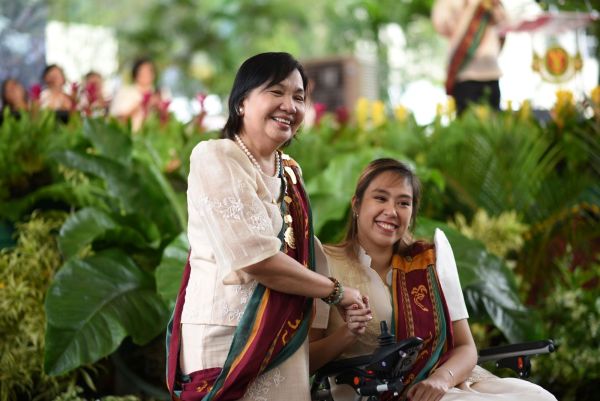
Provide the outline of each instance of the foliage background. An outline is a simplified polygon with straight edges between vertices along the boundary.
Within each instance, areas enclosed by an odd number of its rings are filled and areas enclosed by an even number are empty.
[[[348,124],[327,113],[315,127],[307,127],[288,151],[301,162],[312,201],[319,235],[325,242],[339,238],[353,186],[360,169],[372,159],[386,154],[410,162],[426,185],[419,232],[427,238],[434,226],[444,226],[464,270],[461,275],[479,347],[548,335],[558,340],[559,352],[536,360],[536,380],[564,400],[593,400],[600,367],[598,336],[598,270],[600,174],[600,90],[583,104],[574,104],[567,94],[559,94],[551,121],[537,122],[525,103],[519,111],[496,114],[478,107],[457,121],[451,105],[440,105],[437,119],[429,126],[418,126],[405,109],[390,110],[383,102],[360,101]],[[94,398],[123,391],[113,382],[119,377],[134,378],[116,368],[123,357],[156,384],[162,382],[162,361],[155,359],[159,373],[143,372],[149,361],[134,365],[135,352],[151,355],[152,339],[164,329],[187,250],[185,235],[185,187],[189,155],[196,142],[219,135],[200,131],[194,126],[151,118],[140,133],[132,137],[126,125],[73,117],[67,126],[57,124],[52,115],[44,113],[6,121],[0,128],[0,220],[5,248],[0,256],[0,337],[5,346],[0,361],[1,400],[34,399],[40,400]],[[239,61],[256,52],[281,48],[304,58],[352,52],[358,39],[374,40],[380,60],[386,60],[385,48],[378,39],[381,26],[396,21],[419,38],[419,27],[428,17],[432,1],[369,1],[365,0],[323,1],[311,6],[280,1],[198,0],[103,2],[101,14],[95,1],[53,0],[48,3],[50,19],[116,26],[124,45],[120,51],[124,63],[143,53],[154,57],[162,68],[175,63],[191,81],[181,81],[191,92],[204,88],[221,94],[227,91]],[[161,398],[161,387],[135,390],[147,398]],[[29,301],[16,305],[12,299],[30,293]],[[554,4],[571,9],[579,5],[557,0]],[[564,316],[579,317],[569,323]]]

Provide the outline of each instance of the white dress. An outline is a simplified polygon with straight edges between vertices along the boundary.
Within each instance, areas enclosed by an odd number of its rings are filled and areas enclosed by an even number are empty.
[[[282,224],[279,206],[274,200],[278,199],[281,188],[280,178],[267,176],[255,168],[246,155],[234,142],[228,139],[203,141],[192,151],[190,172],[188,180],[188,236],[192,252],[190,256],[191,272],[182,313],[182,337],[180,365],[184,374],[198,370],[223,366],[235,331],[256,283],[240,269],[270,257],[280,251],[281,243],[277,236]],[[243,400],[309,400],[308,339],[295,354],[276,368],[258,377],[248,390]],[[312,328],[326,328],[329,308],[320,300],[316,300],[317,311]],[[317,271],[327,275],[326,259],[319,244],[316,240]]]
[[[379,322],[384,319],[390,324],[392,316],[392,301],[389,289],[377,272],[370,268],[371,259],[363,249],[359,249],[359,261],[350,260],[340,248],[325,247],[328,263],[332,276],[336,277],[344,284],[358,289],[363,294],[368,294],[373,317],[372,323],[367,326],[366,333],[360,337],[350,350],[341,354],[340,359],[369,354],[378,346],[377,337],[380,333]],[[509,378],[498,378],[477,365],[471,375],[465,382],[451,389],[442,397],[441,401],[518,401],[557,401],[554,396],[542,388],[525,380]],[[458,271],[451,247],[444,233],[436,228],[434,239],[436,254],[436,269],[448,308],[451,321],[455,321],[468,318],[468,314],[460,285]],[[356,393],[349,385],[337,385],[330,379],[334,401],[349,401],[355,399]],[[339,314],[331,312],[326,334],[329,335],[345,324]]]
[[[143,93],[136,85],[128,85],[120,88],[115,95],[110,107],[109,114],[113,116],[120,117],[128,115],[142,103],[143,99]],[[130,116],[132,131],[135,132],[141,128],[144,120],[144,110],[140,107]]]

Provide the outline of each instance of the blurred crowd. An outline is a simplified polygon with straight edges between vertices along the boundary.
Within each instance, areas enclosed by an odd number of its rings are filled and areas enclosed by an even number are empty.
[[[80,82],[73,82],[68,85],[62,68],[56,64],[46,65],[41,74],[41,83],[32,85],[28,90],[18,79],[8,78],[3,81],[1,87],[1,102],[0,125],[5,115],[9,114],[19,119],[23,112],[33,111],[44,109],[55,111],[57,119],[66,123],[74,113],[94,117],[111,116],[131,124],[132,132],[140,129],[145,119],[151,114],[156,114],[163,120],[168,118],[168,110],[171,100],[155,87],[156,75],[156,68],[150,59],[142,58],[134,62],[131,71],[131,83],[121,86],[112,96],[107,94],[104,85],[104,77],[96,71],[91,71],[84,75]]]

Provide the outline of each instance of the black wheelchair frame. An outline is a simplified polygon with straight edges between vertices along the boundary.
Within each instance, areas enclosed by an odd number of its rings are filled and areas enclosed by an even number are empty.
[[[380,325],[381,333],[378,338],[379,346],[372,354],[334,361],[319,369],[315,375],[311,389],[311,397],[313,401],[334,401],[332,397],[329,377],[333,377],[337,384],[348,384],[354,389],[357,395],[357,401],[366,397],[367,401],[377,401],[383,393],[390,392],[395,395],[400,394],[404,388],[403,380],[405,374],[409,372],[417,357],[424,341],[416,336],[397,342],[389,332],[386,321],[382,321]],[[478,364],[490,361],[496,361],[496,367],[509,368],[516,372],[520,378],[525,378],[529,376],[531,368],[530,358],[535,355],[550,353],[556,349],[552,340],[544,340],[487,348],[479,352]]]

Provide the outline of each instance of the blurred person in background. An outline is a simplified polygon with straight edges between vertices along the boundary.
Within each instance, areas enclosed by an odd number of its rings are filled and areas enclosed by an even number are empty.
[[[131,73],[133,83],[120,88],[112,101],[110,108],[110,115],[114,116],[124,121],[131,121],[132,132],[135,132],[139,130],[151,110],[159,106],[161,102],[161,96],[159,92],[155,90],[155,82],[156,76],[155,67],[152,61],[146,58],[140,58],[134,62]]]
[[[497,0],[435,0],[432,11],[432,20],[435,30],[449,40],[449,52],[446,81],[445,86],[447,94],[453,96],[456,102],[457,113],[460,114],[468,107],[469,103],[486,103],[494,109],[499,110],[500,106],[500,96],[499,79],[501,75],[498,59],[503,40],[497,30],[497,26],[506,22],[506,14],[501,2]]]
[[[73,107],[73,100],[71,96],[64,92],[64,88],[66,81],[63,70],[57,64],[52,64],[45,67],[42,74],[42,80],[45,87],[41,92],[40,105],[42,108],[65,112],[69,112]]]
[[[22,84],[17,80],[13,78],[8,78],[2,82],[1,91],[0,126],[3,122],[5,113],[7,113],[16,119],[20,118],[22,112],[28,110],[29,108],[26,90]]]
[[[9,114],[19,119],[21,112],[28,110],[29,106],[28,105],[27,93],[23,85],[17,80],[13,78],[8,78],[1,84],[1,97],[2,101],[1,105],[0,122],[2,121],[6,109]]]
[[[84,77],[79,103],[79,109],[89,116],[104,116],[107,114],[110,103],[104,94],[104,81],[102,75],[95,71],[89,71]]]

